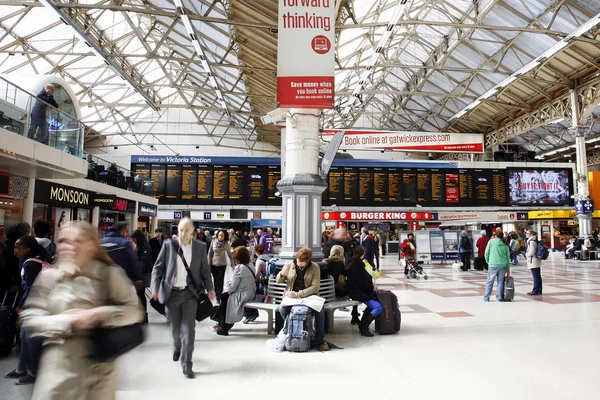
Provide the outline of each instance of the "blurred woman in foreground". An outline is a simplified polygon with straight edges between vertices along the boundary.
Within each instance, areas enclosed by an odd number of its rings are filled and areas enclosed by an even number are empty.
[[[100,363],[92,359],[89,335],[92,328],[125,326],[141,322],[144,317],[135,289],[122,268],[115,266],[109,257],[102,250],[95,228],[83,221],[66,222],[59,232],[56,268],[42,271],[34,283],[21,315],[24,327],[30,335],[43,338],[44,345],[37,379],[32,399],[116,399],[116,374],[114,361]]]

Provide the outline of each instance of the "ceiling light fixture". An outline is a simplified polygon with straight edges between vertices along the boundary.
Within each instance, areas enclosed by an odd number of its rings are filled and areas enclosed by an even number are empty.
[[[51,11],[64,23],[71,28],[71,29],[81,42],[85,43],[91,50],[94,55],[102,59],[106,65],[107,65],[118,75],[127,82],[132,89],[144,98],[144,99],[154,111],[158,111],[158,107],[156,107],[153,100],[149,95],[142,91],[138,91],[135,82],[122,70],[120,66],[111,59],[105,56],[102,52],[101,48],[91,41],[79,27],[50,0],[39,0],[46,9]]]
[[[556,43],[544,53],[527,64],[507,78],[493,87],[475,101],[467,106],[450,118],[449,122],[453,122],[475,108],[483,101],[495,95],[508,86],[521,76],[544,64],[549,59],[568,46],[573,39],[581,36],[600,23],[600,14],[597,15],[585,23],[569,35]]]

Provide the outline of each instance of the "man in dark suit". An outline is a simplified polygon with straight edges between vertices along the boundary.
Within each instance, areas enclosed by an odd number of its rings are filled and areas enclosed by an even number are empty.
[[[207,256],[207,249],[205,244],[193,238],[196,231],[192,222],[189,218],[185,218],[180,221],[178,228],[179,238],[177,242],[165,241],[153,269],[151,287],[153,298],[166,306],[167,317],[171,324],[174,348],[173,360],[178,361],[180,357],[184,375],[189,378],[195,378],[192,369],[192,356],[194,348],[195,332],[195,319],[197,308],[197,291],[188,275],[183,258],[186,262],[195,282],[202,286],[201,291],[208,290],[208,295],[211,300],[217,299]]]
[[[52,84],[47,84],[42,91],[39,92],[34,106],[31,112],[31,121],[28,134],[28,138],[33,139],[44,144],[48,144],[49,135],[48,128],[47,109],[52,109],[52,107],[58,110],[58,105],[53,96],[55,88]]]
[[[149,244],[150,244],[152,250],[153,264],[155,264],[163,244],[164,239],[162,237],[162,233],[163,235],[162,229],[158,228],[155,231],[155,237],[149,240]]]
[[[364,259],[370,263],[373,268],[375,268],[374,262],[375,250],[376,245],[374,240],[366,228],[362,228],[361,243],[364,248],[365,248],[365,252]]]

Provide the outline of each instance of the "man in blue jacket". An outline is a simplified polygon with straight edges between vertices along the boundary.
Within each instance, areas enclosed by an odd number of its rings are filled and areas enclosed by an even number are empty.
[[[471,262],[471,257],[474,249],[473,244],[473,240],[468,236],[467,232],[463,230],[459,239],[459,245],[458,247],[460,260],[463,265],[461,268],[464,272],[470,270]]]
[[[135,285],[138,292],[142,287],[142,276],[138,258],[133,250],[132,243],[127,240],[126,238],[128,234],[128,224],[125,222],[118,222],[115,227],[111,228],[104,239],[102,239],[102,246],[113,262],[123,268],[128,276]]]

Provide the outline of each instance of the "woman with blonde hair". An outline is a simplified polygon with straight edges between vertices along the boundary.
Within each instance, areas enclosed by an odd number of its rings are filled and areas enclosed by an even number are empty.
[[[32,336],[42,338],[44,342],[42,357],[32,399],[36,400],[55,399],[116,399],[116,376],[115,361],[98,361],[93,358],[90,334],[94,328],[114,328],[143,322],[144,316],[134,287],[122,268],[115,265],[102,249],[95,228],[85,221],[66,222],[60,230],[57,251],[56,268],[43,270],[36,280],[21,314],[23,326]]]

